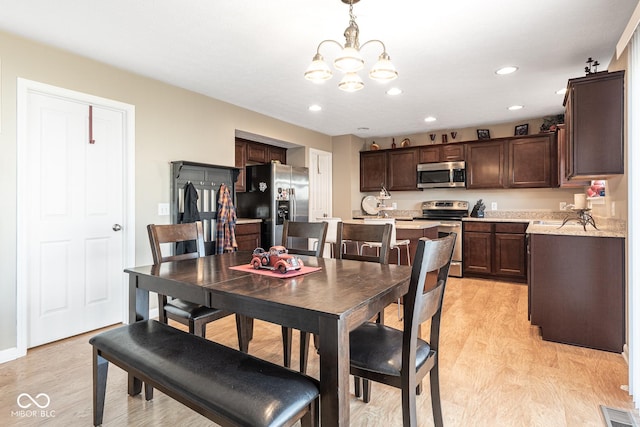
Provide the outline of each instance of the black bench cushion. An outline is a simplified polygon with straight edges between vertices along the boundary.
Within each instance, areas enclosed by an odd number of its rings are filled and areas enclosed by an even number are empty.
[[[223,416],[238,425],[255,426],[272,426],[281,425],[312,402],[319,394],[317,380],[208,340],[190,334],[153,320],[146,320],[104,332],[90,339],[90,343],[100,350],[108,360],[112,357],[145,373],[159,384]]]

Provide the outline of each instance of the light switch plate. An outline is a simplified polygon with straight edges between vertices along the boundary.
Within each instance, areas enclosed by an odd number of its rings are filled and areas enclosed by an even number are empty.
[[[170,215],[170,207],[169,203],[159,203],[158,206],[158,215],[161,216],[166,216]]]
[[[493,211],[497,210],[497,202],[492,202],[491,205],[491,210],[493,210]]]

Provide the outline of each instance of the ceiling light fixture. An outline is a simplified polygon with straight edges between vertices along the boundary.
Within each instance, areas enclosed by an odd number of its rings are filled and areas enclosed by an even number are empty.
[[[398,95],[402,93],[402,90],[396,87],[392,88],[391,88],[385,92],[387,93],[385,94],[392,96]]]
[[[501,75],[505,75],[513,73],[518,70],[518,67],[514,66],[505,66],[495,71],[496,74]]]
[[[508,106],[508,110],[514,111],[519,110],[524,108],[524,106],[520,105],[513,105],[509,107]]]
[[[322,109],[322,107],[321,106],[317,104],[313,104],[308,107],[308,110],[314,112],[321,111]]]
[[[425,122],[432,122],[436,121],[436,118],[432,116],[429,116],[424,119]]]
[[[394,80],[399,75],[390,60],[383,42],[377,39],[368,41],[361,45],[359,41],[359,28],[355,20],[356,18],[353,13],[353,5],[360,0],[340,0],[344,3],[349,4],[349,24],[344,33],[346,40],[344,46],[337,41],[329,39],[320,43],[310,65],[304,73],[305,78],[315,83],[322,83],[332,77],[332,72],[329,66],[325,63],[320,51],[321,46],[326,43],[335,43],[343,50],[334,61],[335,68],[345,73],[343,78],[338,85],[339,89],[349,92],[354,92],[364,88],[364,83],[357,72],[364,67],[364,61],[360,53],[361,48],[370,43],[378,42],[382,47],[382,51],[376,63],[370,71],[369,76],[372,80],[383,82]]]

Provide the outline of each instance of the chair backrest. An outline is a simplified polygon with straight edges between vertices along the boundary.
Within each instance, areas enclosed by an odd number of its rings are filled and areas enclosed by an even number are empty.
[[[433,240],[422,238],[418,241],[418,245],[412,271],[408,293],[404,296],[404,309],[403,366],[415,366],[416,347],[419,336],[419,325],[431,318],[431,327],[429,343],[432,351],[438,351],[438,347],[441,311],[444,294],[455,243],[456,233],[451,233],[445,237]],[[428,273],[438,274],[435,284],[429,282],[427,278],[433,276]]]
[[[365,224],[387,224],[387,223],[392,225],[391,240],[391,245],[394,246],[397,239],[396,238],[396,220],[393,218],[365,218],[364,220]]]
[[[337,226],[337,240],[336,247],[338,259],[348,259],[373,262],[377,262],[383,264],[388,264],[390,251],[392,228],[392,224],[364,224],[346,223],[340,222]],[[342,247],[344,241],[363,242],[378,242],[382,244],[379,250],[379,256],[358,255],[343,253]]]
[[[151,224],[147,226],[154,264],[158,264],[162,262],[196,258],[205,256],[203,225],[201,221],[197,221],[191,223],[159,225]],[[169,243],[187,242],[189,241],[195,241],[195,247],[196,251],[177,255],[163,255],[163,253],[161,245]]]
[[[337,224],[343,220],[338,217],[319,217],[315,219],[319,220],[317,221],[327,222],[328,226],[326,236],[326,243],[336,243],[337,239]]]
[[[323,252],[326,239],[328,224],[325,222],[301,222],[285,220],[283,228],[282,241],[282,246],[288,249],[289,253],[321,257]],[[310,244],[309,239],[313,239],[317,240],[317,244],[316,249],[309,249]]]

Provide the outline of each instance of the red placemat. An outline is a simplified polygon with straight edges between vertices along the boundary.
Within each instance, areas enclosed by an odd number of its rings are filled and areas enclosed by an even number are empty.
[[[250,272],[252,273],[274,277],[281,278],[291,278],[317,271],[321,269],[321,267],[314,267],[304,266],[297,270],[292,270],[285,273],[284,274],[279,272],[265,269],[254,269],[252,265],[248,264],[243,265],[230,267],[229,268],[234,270]]]

